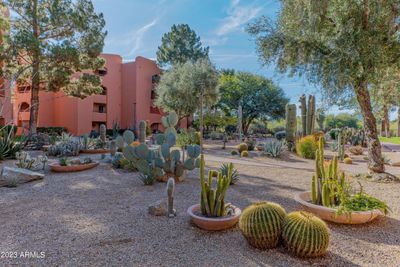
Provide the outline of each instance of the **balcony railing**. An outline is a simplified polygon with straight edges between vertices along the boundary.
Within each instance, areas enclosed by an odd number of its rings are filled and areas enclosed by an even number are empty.
[[[105,122],[107,119],[107,115],[106,113],[94,112],[92,114],[92,121],[99,122]]]

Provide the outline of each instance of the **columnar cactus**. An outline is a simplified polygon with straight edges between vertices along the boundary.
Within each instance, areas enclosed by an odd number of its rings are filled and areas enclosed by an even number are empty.
[[[286,141],[287,141],[289,145],[288,147],[290,151],[295,143],[297,127],[297,120],[296,109],[297,109],[295,104],[287,104],[286,107]]]
[[[146,139],[146,129],[147,125],[145,121],[141,120],[139,123],[139,136],[138,138],[140,143],[145,143]]]
[[[338,155],[340,160],[343,161],[345,152],[345,139],[343,135],[343,131],[341,130],[338,134],[336,142],[337,142],[337,147]]]
[[[301,211],[299,212],[293,212],[287,215],[284,219],[282,237],[285,245],[289,251],[300,257],[316,257],[324,255],[328,249],[330,237],[330,231],[326,224],[322,220],[310,213]]]
[[[115,157],[114,156],[116,155],[117,149],[116,141],[115,140],[111,140],[109,145],[110,149],[110,152],[111,156]]]
[[[106,128],[105,124],[101,124],[99,128],[99,136],[100,140],[104,143],[106,142]]]
[[[175,182],[173,178],[169,178],[167,184],[167,189],[168,203],[167,201],[168,211],[167,216],[171,218],[176,216],[176,211],[174,208],[173,199],[174,201],[174,194]]]
[[[303,94],[300,98],[299,100],[300,104],[301,113],[302,131],[302,136],[305,136],[307,131],[306,125],[307,123],[307,111],[306,100],[306,96]]]
[[[338,168],[338,157],[335,155],[332,161],[326,166],[324,156],[324,142],[323,137],[321,137],[318,144],[318,148],[316,152],[315,167],[315,174],[312,179],[312,201],[314,204],[321,205],[329,207],[337,206],[340,201],[340,196],[336,193],[342,192],[345,180],[344,172],[339,173]]]
[[[228,174],[228,176],[224,176],[218,171],[217,185],[216,189],[213,189],[212,184],[212,180],[213,172],[209,170],[208,176],[208,180],[206,181],[204,170],[205,165],[204,160],[204,156],[205,155],[201,154],[200,159],[200,169],[201,193],[201,201],[200,203],[202,215],[209,217],[221,217],[225,215],[226,211],[227,205],[225,205],[225,195],[228,188],[230,184],[232,176],[232,171],[233,167],[230,163]]]
[[[268,202],[259,202],[251,205],[244,210],[239,221],[239,227],[242,233],[250,245],[260,249],[265,249],[277,247],[279,241],[283,225],[283,221],[286,215],[285,211],[279,204]]]
[[[316,105],[315,96],[311,95],[308,98],[308,104],[307,106],[306,96],[303,94],[300,98],[299,102],[300,102],[301,115],[302,125],[302,134],[303,136],[312,134],[314,131],[315,123],[315,119]]]

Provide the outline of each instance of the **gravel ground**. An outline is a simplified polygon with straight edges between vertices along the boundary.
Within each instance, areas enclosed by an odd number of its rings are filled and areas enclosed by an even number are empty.
[[[165,184],[158,183],[153,186],[143,186],[135,174],[113,169],[107,165],[103,164],[93,169],[79,173],[61,174],[48,173],[44,180],[21,185],[16,188],[0,188],[1,217],[0,238],[0,265],[67,266],[311,266],[400,266],[400,185],[363,182],[366,191],[387,201],[393,211],[390,216],[362,226],[346,226],[329,224],[332,233],[329,251],[325,257],[317,259],[300,259],[290,255],[282,247],[265,251],[256,250],[248,245],[237,227],[223,232],[210,233],[197,228],[190,223],[185,211],[189,206],[199,202],[199,180],[197,171],[192,172],[186,181],[176,186],[175,202],[178,213],[177,218],[153,217],[147,213],[147,206],[165,197]],[[236,166],[241,174],[242,180],[228,190],[227,200],[242,208],[254,201],[266,200],[280,203],[288,212],[299,208],[293,199],[294,194],[309,188],[312,171],[312,161],[301,160],[289,154],[288,161],[282,161],[256,157],[236,162]],[[217,161],[226,160],[214,153],[208,157],[207,166],[213,168],[220,165]],[[45,258],[22,258],[19,253],[24,252],[45,252]],[[6,252],[18,252],[18,258],[8,258]]]

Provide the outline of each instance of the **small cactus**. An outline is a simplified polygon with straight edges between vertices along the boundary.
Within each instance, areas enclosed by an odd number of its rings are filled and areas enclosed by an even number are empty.
[[[239,221],[239,228],[249,244],[256,248],[263,249],[273,248],[277,246],[279,241],[283,225],[283,221],[286,214],[285,210],[278,204],[270,202],[259,202],[251,205],[244,210]]]
[[[343,163],[346,164],[350,164],[350,166],[353,162],[352,158],[348,157],[346,158],[344,158]]]
[[[174,208],[173,199],[174,201],[174,196],[175,182],[173,178],[169,178],[167,184],[167,189],[168,203],[167,201],[168,209],[167,216],[171,218],[176,216],[176,211]]]
[[[146,129],[147,125],[145,121],[141,120],[139,123],[139,136],[138,138],[140,143],[145,143],[146,139]]]
[[[238,151],[234,150],[232,150],[231,153],[231,155],[238,155]]]
[[[295,104],[287,104],[286,107],[286,128],[285,126],[286,134],[286,140],[288,143],[288,149],[291,150],[294,146],[296,140],[297,122],[296,109],[297,109]]]
[[[242,143],[238,145],[237,148],[238,152],[241,153],[244,151],[248,151],[248,147],[247,143]]]
[[[302,211],[297,212],[293,212],[287,215],[284,219],[282,235],[283,241],[288,250],[298,256],[303,257],[317,257],[325,254],[329,245],[330,235],[330,231],[325,222],[324,222],[319,218],[310,213]]]
[[[248,151],[242,151],[241,153],[241,157],[248,157],[249,155]]]
[[[99,136],[100,140],[104,143],[106,142],[106,126],[105,124],[101,124],[99,128]]]

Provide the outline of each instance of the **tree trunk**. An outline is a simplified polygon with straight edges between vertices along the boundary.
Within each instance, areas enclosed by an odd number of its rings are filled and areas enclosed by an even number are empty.
[[[373,114],[371,104],[370,97],[367,86],[368,86],[367,81],[361,81],[355,89],[357,97],[358,102],[360,106],[361,111],[363,118],[365,132],[368,148],[368,168],[374,172],[381,173],[385,171],[384,163],[382,158],[381,149],[381,145],[378,136],[377,130],[376,119]]]
[[[386,137],[386,130],[384,117],[381,121],[381,130],[380,132],[381,136]]]
[[[400,137],[400,107],[398,107],[398,113],[397,128],[397,136]]]
[[[384,117],[385,131],[385,135],[386,137],[390,137],[390,126],[389,113],[387,105],[384,105]]]
[[[37,125],[39,106],[39,100],[40,78],[40,51],[39,44],[35,44],[35,50],[33,54],[32,74],[31,81],[31,97],[30,110],[29,133],[29,137],[37,133]],[[33,36],[37,41],[39,37],[39,27],[37,19],[37,0],[32,3],[33,4],[32,8],[33,18],[32,27],[33,25]]]

